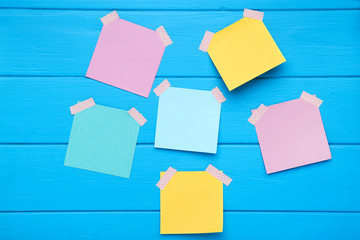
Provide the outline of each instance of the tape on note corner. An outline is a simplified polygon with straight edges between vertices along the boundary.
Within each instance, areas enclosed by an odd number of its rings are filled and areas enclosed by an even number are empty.
[[[110,23],[116,20],[117,19],[119,19],[119,17],[116,11],[114,11],[110,13],[99,19],[102,21],[103,25],[105,25]]]
[[[300,98],[305,101],[310,103],[317,107],[321,107],[320,106],[322,103],[324,101],[316,97],[316,95],[312,95],[304,91],[303,91]]]
[[[162,190],[163,190],[168,183],[177,171],[177,170],[171,167],[169,167],[165,173],[163,175],[156,185],[156,186]]]
[[[153,90],[158,97],[170,87],[171,85],[167,79],[166,79]]]
[[[211,32],[206,30],[206,31],[200,45],[199,49],[204,52],[207,52],[207,50],[213,37],[214,33]]]
[[[70,107],[71,115],[73,115],[86,109],[91,107],[95,105],[95,103],[93,99],[94,98],[89,98],[91,99],[88,99],[77,104]]]
[[[209,165],[206,170],[206,172],[207,172],[216,178],[223,183],[228,186],[231,183],[232,179],[216,168],[210,164]]]
[[[264,13],[262,12],[257,11],[248,9],[244,9],[243,17],[251,18],[253,19],[257,19],[262,21],[263,19]]]
[[[251,117],[247,120],[252,124],[255,125],[257,121],[261,118],[266,111],[267,111],[268,107],[267,107],[263,104],[262,104],[256,109],[251,111],[252,113]]]
[[[135,121],[139,123],[142,127],[147,121],[146,118],[139,112],[133,107],[133,108],[128,111],[129,115],[133,117]]]
[[[211,91],[211,92],[215,98],[218,102],[220,104],[224,102],[225,100],[226,102],[226,99],[222,93],[219,89],[220,88],[216,87],[212,90]]]
[[[167,46],[168,46],[172,44],[173,43],[171,39],[167,33],[163,26],[160,26],[160,27],[156,29],[156,33],[160,36],[159,37],[166,47]]]

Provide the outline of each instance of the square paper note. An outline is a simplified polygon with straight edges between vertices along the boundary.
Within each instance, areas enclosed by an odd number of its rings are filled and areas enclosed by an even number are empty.
[[[223,183],[205,171],[191,171],[189,172],[176,172],[164,189],[160,192],[160,211],[161,223],[160,230],[161,234],[179,234],[202,233],[223,232]],[[165,173],[161,172],[161,177]]]
[[[331,155],[321,116],[319,109],[322,101],[314,95],[303,92],[301,98],[269,106],[262,105],[257,109],[252,111],[252,115],[248,121],[255,126],[267,174],[331,159]]]
[[[217,153],[217,147],[219,128],[221,105],[210,91],[206,91],[180,88],[170,87],[159,96],[159,101],[155,140],[155,148],[161,148],[179,150],[212,153]]]
[[[115,10],[101,19],[104,25],[101,32],[86,75],[88,77],[142,96],[148,97],[150,91],[164,52],[166,46],[172,43],[164,28],[160,27],[155,31],[124,20],[119,18]]]
[[[238,21],[214,34],[207,31],[200,47],[201,50],[207,51],[223,80],[230,91],[286,61],[269,32],[262,21],[263,13],[258,12],[245,9],[244,14],[244,18]]]
[[[65,162],[65,166],[73,167],[122,177],[129,178],[134,154],[138,136],[140,125],[127,111],[99,105],[95,105],[77,113],[74,118],[70,137]]]

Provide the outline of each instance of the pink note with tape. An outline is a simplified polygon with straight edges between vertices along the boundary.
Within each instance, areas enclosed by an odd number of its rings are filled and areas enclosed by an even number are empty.
[[[91,99],[88,99],[84,101],[70,107],[71,115],[73,115],[79,112],[91,107],[95,105],[95,103],[93,99],[94,98],[89,98]]]
[[[303,92],[300,98],[293,100],[269,106],[261,105],[258,109],[252,110],[252,114],[248,121],[255,126],[267,174],[331,159],[331,155],[319,108],[322,103],[316,96]]]
[[[120,18],[115,11],[101,18],[104,25],[102,29],[94,52],[86,75],[85,76],[110,85],[139,95],[147,98],[151,89],[166,46],[170,45],[172,42],[163,25],[155,31],[124,20]]]

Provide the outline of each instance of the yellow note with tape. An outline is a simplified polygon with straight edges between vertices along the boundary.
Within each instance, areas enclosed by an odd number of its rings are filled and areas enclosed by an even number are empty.
[[[214,34],[207,31],[200,46],[200,50],[207,51],[223,80],[230,91],[251,80],[277,66],[285,62],[286,60],[273,39],[263,22],[263,13],[251,10],[245,9],[244,14],[244,18],[238,21]]]
[[[204,233],[223,232],[223,183],[207,172],[205,171],[187,171],[176,172],[174,171],[170,181],[167,184],[161,191],[160,196],[160,234],[181,234]],[[164,172],[161,172],[160,176],[163,177]]]

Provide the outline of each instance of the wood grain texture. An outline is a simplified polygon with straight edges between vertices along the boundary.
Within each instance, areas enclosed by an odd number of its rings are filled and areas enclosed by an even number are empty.
[[[360,192],[359,188],[360,176],[360,108],[360,51],[359,38],[360,0],[339,1],[233,0],[176,0],[172,1],[124,0],[53,0],[11,0],[0,1],[0,239],[206,239],[302,239],[360,239]],[[228,100],[222,106],[218,153],[213,155],[157,149],[153,149],[158,98],[153,93],[146,99],[84,77],[102,26],[99,18],[115,9],[119,10],[120,17],[152,29],[163,25],[175,43],[166,49],[154,86],[167,77],[173,86],[206,90],[219,86]],[[96,103],[129,110],[134,105],[149,121],[141,128],[130,180],[63,166],[72,120],[68,107],[79,101],[93,96]],[[266,176],[254,127],[247,122],[251,110],[261,103],[269,105],[298,98],[303,90],[316,95],[325,101],[320,109],[328,139],[331,144],[332,160]],[[233,180],[229,187],[224,187],[224,232],[219,234],[160,236],[159,231],[159,189],[155,187],[160,172],[171,166],[181,171],[204,170],[209,163],[226,172]],[[232,92],[228,92],[207,54],[197,50],[206,29],[216,32],[241,18],[243,8],[257,9],[265,12],[264,22],[286,58],[287,62]]]
[[[338,1],[332,0],[328,1],[322,0],[315,1],[309,0],[298,1],[292,0],[277,0],[273,1],[261,0],[256,1],[248,0],[236,1],[238,0],[199,0],[195,1],[191,0],[175,0],[171,1],[165,0],[152,1],[142,0],[134,0],[130,1],[126,0],[105,0],[101,1],[91,0],[78,0],[74,1],[60,0],[49,1],[43,0],[18,0],[16,1],[4,1],[0,3],[0,8],[30,8],[69,9],[111,9],[134,10],[140,9],[147,10],[230,10],[243,10],[244,8],[257,9],[286,9],[284,10],[294,9],[356,9],[360,8],[360,3],[356,0]]]
[[[331,146],[332,160],[274,174],[266,175],[258,145],[219,145],[217,155],[157,149],[150,145],[143,145],[137,146],[130,178],[128,179],[63,166],[67,145],[34,145],[22,146],[0,145],[0,168],[2,173],[0,177],[0,211],[32,211],[43,210],[47,211],[98,210],[159,210],[160,202],[160,191],[155,185],[159,179],[160,171],[165,171],[170,165],[179,171],[203,171],[210,163],[227,174],[233,180],[229,187],[224,186],[224,210],[290,211],[360,211],[360,193],[358,185],[360,178],[360,145],[348,146],[339,145]]]
[[[0,49],[0,75],[15,75],[84,76],[88,66],[102,26],[100,18],[110,11],[72,11],[20,10],[0,10],[0,22],[5,23],[0,25],[1,36]],[[354,10],[340,11],[265,11],[264,22],[287,60],[287,62],[268,72],[263,76],[359,76],[360,62],[360,46],[357,41],[360,37],[360,33],[357,29],[360,16],[360,11]],[[163,25],[174,43],[167,48],[158,72],[158,76],[219,76],[208,55],[198,49],[205,30],[217,31],[242,18],[242,12],[234,11],[219,12],[215,11],[196,12],[192,11],[165,12],[161,11],[122,11],[118,14],[124,19],[152,29]]]
[[[359,233],[360,213],[267,213],[258,213],[224,212],[224,232],[213,234],[175,235],[159,235],[159,222],[160,216],[158,212],[113,212],[107,213],[99,212],[91,213],[80,213],[4,213],[0,214],[0,235],[5,239],[51,239],[55,240],[112,239],[189,239],[239,239],[256,240],[267,239],[288,240],[290,235],[292,240],[316,240],[320,239],[335,240],[341,239],[346,240],[356,240]]]
[[[0,108],[2,112],[0,120],[0,143],[67,143],[70,135],[73,118],[70,113],[69,107],[92,96],[97,104],[128,110],[134,106],[149,120],[140,130],[138,143],[153,143],[155,138],[158,98],[153,91],[148,99],[133,94],[84,77],[1,77],[0,82]],[[359,123],[360,109],[356,106],[360,105],[360,78],[263,78],[254,80],[231,92],[227,91],[223,81],[219,78],[167,78],[173,86],[206,90],[210,90],[217,86],[221,89],[227,99],[222,105],[219,138],[219,143],[258,143],[255,127],[247,121],[251,114],[251,109],[257,108],[261,103],[268,105],[299,98],[303,90],[316,95],[325,101],[320,108],[328,140],[332,143],[360,143],[360,127]],[[164,78],[156,78],[153,88],[162,82]],[[347,109],[352,109],[351,113],[347,113]]]

